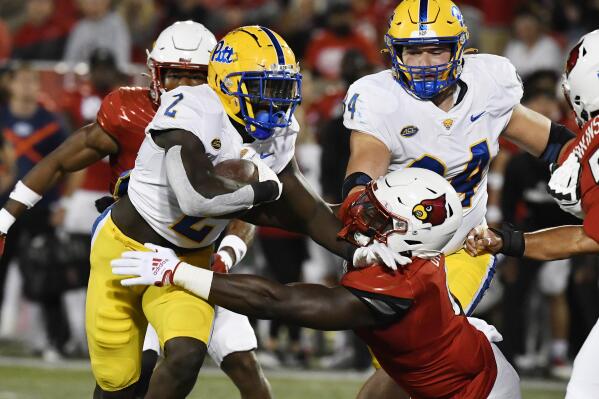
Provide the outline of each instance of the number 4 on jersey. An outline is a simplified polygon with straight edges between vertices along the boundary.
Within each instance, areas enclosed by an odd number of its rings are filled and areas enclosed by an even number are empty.
[[[355,93],[347,104],[347,109],[351,114],[351,119],[354,119],[354,115],[356,110],[356,103],[359,96],[359,93]],[[344,106],[346,106],[345,103],[344,101]]]
[[[487,141],[485,140],[471,146],[470,150],[472,158],[468,163],[463,171],[451,179],[450,182],[456,191],[463,196],[462,207],[471,207],[471,199],[482,179],[483,174],[489,163],[490,159],[490,152]],[[443,176],[446,174],[446,168],[444,164],[430,156],[426,155],[410,165],[410,167],[418,167],[427,169],[435,172]]]

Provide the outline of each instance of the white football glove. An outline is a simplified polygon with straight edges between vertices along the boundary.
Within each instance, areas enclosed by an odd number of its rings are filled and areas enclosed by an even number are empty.
[[[122,253],[121,258],[111,261],[111,265],[113,274],[123,276],[135,276],[121,280],[121,285],[125,286],[144,285],[154,285],[159,287],[172,285],[175,271],[177,267],[181,262],[173,250],[171,249],[148,243],[144,245],[151,250],[151,252],[145,251],[128,251]]]
[[[247,160],[253,162],[256,166],[258,170],[259,177],[259,181],[262,182],[269,180],[275,181],[279,188],[279,195],[274,199],[275,201],[279,199],[281,194],[282,194],[283,186],[279,179],[277,175],[260,157],[257,152],[253,149],[248,147],[244,147],[241,153],[241,159]]]
[[[579,185],[580,169],[581,165],[577,157],[572,153],[563,164],[553,171],[548,186],[548,192],[553,197],[560,207],[563,210],[579,218],[584,218],[584,213],[582,209],[581,202]]]
[[[411,258],[403,256],[398,253],[393,251],[380,242],[376,241],[367,246],[358,248],[354,253],[352,262],[354,267],[366,267],[376,263],[384,265],[393,270],[397,270],[397,265],[404,266],[412,262]]]

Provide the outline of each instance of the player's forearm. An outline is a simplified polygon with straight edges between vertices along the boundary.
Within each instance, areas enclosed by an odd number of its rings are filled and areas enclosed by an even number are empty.
[[[594,253],[599,253],[599,244],[591,238],[586,235],[582,226],[561,226],[524,234],[525,244],[525,249],[524,256],[530,258],[543,261],[568,258],[576,255]]]
[[[334,299],[330,298],[330,288],[309,284],[284,285],[255,275],[233,275],[216,273],[185,264],[181,264],[177,269],[174,276],[174,283],[182,287],[198,296],[224,308],[259,319],[274,319],[316,329],[331,330],[351,328],[351,324],[335,315],[335,304]]]

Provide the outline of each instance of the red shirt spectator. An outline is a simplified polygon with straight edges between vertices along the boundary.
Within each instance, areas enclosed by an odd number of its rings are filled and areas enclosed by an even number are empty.
[[[14,39],[14,45],[12,56],[19,59],[34,59],[57,60],[61,59],[68,34],[75,21],[76,16],[74,8],[70,0],[59,0],[55,1],[39,0],[28,0],[26,6],[26,22],[15,32]]]

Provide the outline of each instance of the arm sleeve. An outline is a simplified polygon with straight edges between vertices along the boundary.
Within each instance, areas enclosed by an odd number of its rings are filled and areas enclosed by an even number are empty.
[[[108,94],[103,100],[99,111],[98,112],[96,121],[103,130],[118,141],[118,137],[120,130],[120,122],[121,118],[119,117],[122,104],[120,89],[117,89]]]
[[[372,87],[372,83],[368,83],[363,81],[358,81],[351,85],[344,100],[343,124],[347,129],[354,130],[369,134],[373,136],[385,144],[392,153],[395,141],[393,131],[389,128],[388,123],[390,119],[390,114],[394,112],[398,104],[398,100],[384,89],[380,88],[376,89]]]
[[[373,313],[380,322],[391,322],[396,321],[404,316],[414,302],[413,291],[410,287],[405,278],[387,272],[380,266],[377,265],[369,267],[351,270],[342,277],[341,284],[361,300]]]

